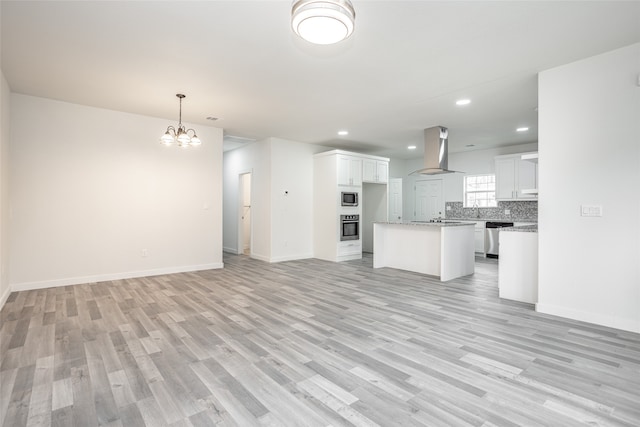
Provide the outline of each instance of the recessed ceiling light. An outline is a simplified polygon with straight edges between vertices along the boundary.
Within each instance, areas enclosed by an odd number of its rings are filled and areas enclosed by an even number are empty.
[[[340,130],[342,131],[338,131],[338,135],[343,136],[345,136],[349,134],[349,132],[345,130]]]
[[[521,127],[516,129],[517,132],[525,132],[529,130],[529,128],[527,127]]]
[[[215,121],[219,120],[219,118],[211,116],[207,116],[209,117],[206,117],[206,119],[211,121]]]
[[[466,147],[469,148],[470,148],[475,146],[475,144],[467,144]]]
[[[417,147],[414,145],[409,145],[407,148],[407,149],[412,150],[416,149]]]
[[[461,106],[470,104],[471,100],[467,99],[461,99],[457,101],[456,100],[456,105],[457,105]]]

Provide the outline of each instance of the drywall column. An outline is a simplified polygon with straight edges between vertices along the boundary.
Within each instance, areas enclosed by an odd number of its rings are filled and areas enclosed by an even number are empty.
[[[0,181],[0,310],[11,292],[9,278],[9,258],[10,254],[9,235],[9,158],[10,132],[10,89],[4,75],[0,72]]]
[[[539,274],[538,311],[631,331],[640,332],[640,191],[640,89],[637,82],[639,72],[640,44],[630,46],[543,72],[539,76]],[[602,216],[581,216],[583,206],[598,206],[602,208]]]

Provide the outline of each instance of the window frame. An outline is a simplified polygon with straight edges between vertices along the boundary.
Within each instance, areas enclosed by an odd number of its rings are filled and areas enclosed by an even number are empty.
[[[496,190],[496,174],[474,174],[472,175],[465,175],[463,179],[463,207],[467,208],[471,208],[476,207],[475,203],[471,205],[468,204],[468,193],[479,194],[487,194],[486,201],[487,199],[487,206],[477,206],[480,207],[497,207]],[[492,190],[485,189],[479,190],[468,190],[467,180],[470,178],[478,178],[481,177],[490,177],[494,185]],[[491,193],[493,193],[493,199],[489,198]]]

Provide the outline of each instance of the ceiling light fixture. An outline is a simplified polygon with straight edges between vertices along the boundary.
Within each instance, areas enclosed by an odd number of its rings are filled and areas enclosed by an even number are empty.
[[[340,130],[342,131],[338,131],[338,135],[343,136],[345,136],[349,134],[349,132],[345,130]]]
[[[184,94],[176,94],[180,101],[179,123],[177,129],[173,126],[169,126],[164,134],[160,139],[162,144],[169,146],[176,142],[180,147],[185,148],[201,145],[201,141],[198,137],[194,129],[186,129],[181,122],[181,111],[182,99],[186,97]],[[188,135],[190,131],[194,134],[192,136]]]
[[[355,16],[354,8],[349,0],[294,0],[291,11],[291,23],[293,31],[304,39],[312,43],[322,45],[333,44],[341,41],[349,37],[354,30]]]
[[[521,127],[516,129],[517,132],[525,132],[529,130],[529,128],[527,127]]]
[[[467,105],[471,103],[471,100],[467,99],[463,99],[456,101],[456,105],[460,106]]]
[[[416,145],[410,145],[406,148],[410,150],[415,150],[417,148]]]

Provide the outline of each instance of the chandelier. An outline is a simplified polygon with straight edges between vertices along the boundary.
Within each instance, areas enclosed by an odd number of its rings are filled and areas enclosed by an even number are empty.
[[[176,94],[180,101],[179,123],[177,129],[170,125],[160,139],[160,142],[165,145],[170,146],[177,142],[178,147],[187,148],[193,146],[197,146],[201,145],[201,141],[198,137],[194,129],[185,129],[185,126],[181,122],[181,111],[182,99],[187,96],[183,94]],[[191,131],[192,135],[189,134]]]
[[[292,16],[291,23],[293,31],[304,39],[312,43],[324,45],[337,43],[349,37],[354,30],[355,14],[354,8],[349,0],[294,0],[292,7]]]

